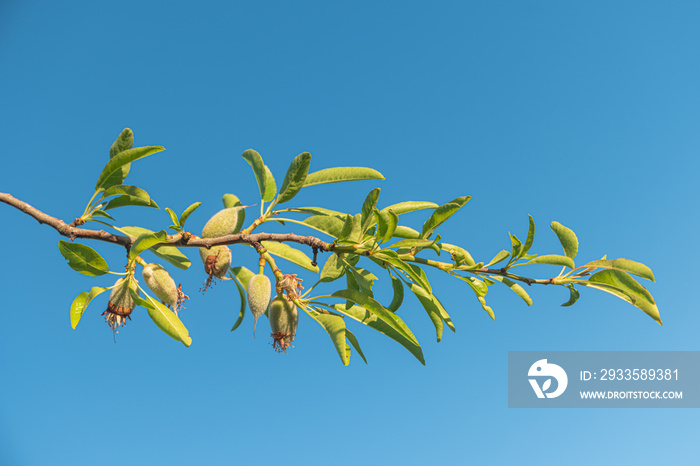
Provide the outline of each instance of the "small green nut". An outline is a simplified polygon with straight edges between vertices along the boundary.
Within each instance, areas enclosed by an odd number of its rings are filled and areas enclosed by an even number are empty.
[[[238,225],[238,211],[244,207],[238,206],[224,209],[218,212],[213,216],[209,220],[205,225],[202,231],[202,238],[215,238],[233,233],[236,229]]]
[[[254,319],[254,335],[258,318],[266,311],[270,303],[271,291],[271,282],[269,278],[263,274],[259,274],[252,277],[248,285],[247,292],[247,298],[249,307]]]
[[[273,347],[278,351],[285,351],[293,341],[297,330],[298,322],[298,310],[295,304],[281,295],[279,295],[272,300],[268,313],[273,339]]]
[[[160,265],[155,263],[151,263],[143,267],[143,278],[149,289],[165,304],[174,309],[177,309],[179,294],[175,282],[166,269]]]
[[[214,246],[208,249],[206,248],[199,248],[200,256],[204,265],[205,271],[211,278],[213,276],[218,278],[223,279],[228,271],[231,264],[231,250],[226,246]]]
[[[135,306],[135,302],[132,291],[138,296],[138,288],[132,276],[127,278],[121,278],[117,280],[110,294],[107,310],[101,314],[106,315],[105,320],[115,334],[118,327],[125,325],[127,319],[131,320],[130,315]]]

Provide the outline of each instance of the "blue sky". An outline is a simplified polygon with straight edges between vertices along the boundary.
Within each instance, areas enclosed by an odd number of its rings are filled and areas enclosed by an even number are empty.
[[[696,248],[700,124],[699,5],[693,2],[498,2],[385,2],[269,2],[262,6],[251,2],[7,2],[0,3],[0,137],[3,143],[0,189],[68,222],[82,213],[114,138],[125,127],[133,128],[137,145],[164,145],[167,151],[134,163],[128,182],[145,188],[159,204],[181,211],[195,200],[204,203],[188,222],[195,233],[221,206],[221,194],[233,192],[247,205],[258,201],[254,177],[240,154],[249,147],[258,150],[280,182],[292,157],[305,150],[313,154],[311,170],[350,165],[374,167],[387,181],[311,187],[291,202],[357,213],[368,190],[381,186],[380,207],[411,199],[443,203],[463,194],[474,198],[440,230],[444,241],[463,245],[480,261],[509,246],[508,231],[524,238],[530,213],[539,228],[532,251],[543,254],[561,251],[548,225],[554,219],[574,229],[580,241],[579,258],[628,257],[652,266],[657,282],[648,284],[661,310],[663,328],[634,307],[603,293],[585,290],[575,307],[561,308],[569,294],[564,289],[533,288],[530,308],[504,287],[493,287],[488,297],[497,319],[491,322],[465,284],[433,274],[433,286],[458,328],[436,345],[432,326],[417,300],[408,296],[400,313],[421,341],[427,364],[421,367],[402,347],[371,330],[352,326],[370,363],[366,365],[356,356],[343,368],[328,337],[318,325],[303,315],[293,351],[276,355],[261,330],[253,340],[250,315],[238,331],[229,332],[238,310],[238,294],[230,282],[199,294],[204,277],[198,265],[172,274],[192,298],[182,316],[194,341],[188,349],[162,334],[140,309],[115,342],[101,316],[105,297],[91,305],[76,330],[71,330],[68,309],[75,295],[91,286],[109,286],[109,279],[84,277],[70,270],[57,250],[58,234],[8,206],[0,206],[0,284],[0,463],[16,465],[67,464],[329,464],[442,464],[535,462],[542,464],[609,462],[688,464],[697,460],[695,410],[516,410],[507,408],[507,352],[518,350],[696,350],[700,320],[692,277]],[[117,223],[162,229],[168,220],[166,212],[124,207]],[[123,250],[92,243],[117,271],[123,266]],[[241,246],[234,248],[234,262],[254,268],[256,257]],[[377,283],[377,297],[390,300],[390,285],[385,277]],[[419,228],[426,215],[414,212],[406,220]],[[312,275],[287,267],[312,282]]]

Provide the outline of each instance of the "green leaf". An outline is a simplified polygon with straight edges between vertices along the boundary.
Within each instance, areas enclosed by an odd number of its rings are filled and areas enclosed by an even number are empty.
[[[527,292],[517,283],[505,277],[497,276],[491,276],[492,279],[500,282],[507,286],[514,292],[523,299],[528,306],[531,306],[533,302],[531,298]]]
[[[336,239],[341,233],[345,224],[344,219],[339,217],[322,215],[315,215],[305,219],[301,222],[323,232]]]
[[[598,260],[590,262],[583,267],[590,268],[599,268],[623,271],[636,275],[654,282],[655,280],[652,270],[647,266],[641,263],[630,260],[629,259],[619,258],[620,259],[608,260]]]
[[[405,202],[397,203],[384,208],[380,211],[384,212],[393,211],[396,215],[400,215],[406,213],[427,209],[435,209],[439,207],[437,203],[422,201],[407,201]]]
[[[346,309],[344,304],[336,304],[331,307],[338,312],[354,319],[382,333],[400,344],[405,348],[425,366],[425,362],[423,354],[419,344],[413,340],[406,337],[401,333],[397,331],[383,320],[368,310],[359,306],[352,306]]]
[[[360,268],[347,264],[348,267],[359,287],[360,291],[368,295],[373,297],[372,287],[374,281],[379,280],[376,276],[369,271],[363,268]]]
[[[559,223],[560,222],[553,221],[550,226],[557,236],[564,250],[566,256],[572,259],[576,257],[578,250],[578,240],[574,232],[570,229]]]
[[[396,213],[392,211],[379,211],[374,208],[374,214],[377,225],[377,242],[380,243],[389,241],[394,233],[398,225],[398,217]]]
[[[191,263],[189,259],[179,250],[173,246],[156,246],[149,249],[150,252],[180,269],[185,270],[190,267]],[[141,227],[128,226],[119,228],[130,236],[136,238],[145,234],[153,234],[153,231]]]
[[[409,248],[407,249],[416,248],[422,249],[427,248],[435,244],[435,240],[423,239],[405,239],[397,242],[387,247],[390,248]]]
[[[570,299],[566,303],[562,304],[563,307],[567,307],[572,305],[579,299],[580,295],[579,291],[575,289],[574,285],[573,284],[569,284],[567,285],[566,285],[570,292]]]
[[[344,365],[349,365],[349,352],[347,351],[346,338],[346,329],[344,319],[338,316],[320,313],[307,307],[304,311],[321,325],[329,335]]]
[[[232,267],[230,270],[233,275],[238,279],[245,289],[247,289],[250,281],[255,274],[250,270],[243,266],[239,266],[237,267]]]
[[[426,311],[436,329],[437,342],[441,342],[443,331],[443,321],[434,302],[432,300],[430,294],[426,292],[423,288],[413,283],[409,283],[409,287],[418,299]]]
[[[300,251],[287,245],[288,244],[266,241],[262,241],[261,244],[273,255],[280,257],[293,263],[307,270],[317,273],[319,272],[318,266],[311,266],[311,259],[307,255]]]
[[[122,195],[129,195],[127,196],[138,198],[149,204],[151,200],[149,194],[144,190],[135,186],[121,184],[110,187],[104,191],[100,199],[103,199],[111,196]]]
[[[148,146],[129,149],[121,152],[110,159],[105,166],[97,181],[95,189],[98,192],[102,191],[109,187],[105,184],[111,175],[125,165],[144,157],[164,150],[164,147],[158,146]]]
[[[378,302],[371,297],[354,290],[340,290],[335,292],[332,296],[354,302],[372,313],[394,330],[417,345],[417,340],[413,334],[403,321],[395,314],[390,312],[386,309]]]
[[[463,196],[457,198],[452,201],[437,208],[424,224],[422,229],[421,238],[428,238],[432,232],[466,204],[471,198],[471,196]]]
[[[165,209],[169,216],[173,224],[173,226],[179,226],[179,219],[178,217],[173,210],[167,207]]]
[[[384,176],[379,172],[371,168],[359,167],[337,167],[320,170],[309,174],[303,184],[304,187],[322,184],[362,180],[369,180],[373,179],[384,180]]]
[[[91,217],[98,217],[107,218],[114,221],[116,220],[107,213],[101,210],[96,210],[92,212]]]
[[[258,152],[251,149],[249,149],[243,152],[242,157],[249,163],[253,170],[259,189],[261,200],[266,202],[272,200],[274,197],[276,190],[274,179],[269,169],[265,165],[262,158]],[[268,180],[271,180],[271,186],[268,186]]]
[[[351,233],[352,232],[353,222],[353,216],[349,215],[346,215],[344,219],[344,223],[341,231],[337,239],[340,241],[341,240],[346,240]]]
[[[143,252],[158,244],[163,243],[168,241],[167,237],[167,233],[164,229],[155,233],[146,233],[138,236],[134,243],[131,246],[128,257],[129,261],[132,261]]]
[[[319,207],[300,207],[296,208],[291,208],[281,209],[284,211],[314,215],[331,216],[344,217],[349,214],[340,212]]]
[[[660,317],[659,311],[653,298],[646,288],[641,285],[626,272],[617,270],[604,270],[594,274],[586,281],[578,281],[579,284],[604,291],[617,296],[632,304],[646,313],[660,324],[662,323]]]
[[[510,256],[509,252],[505,250],[502,250],[494,256],[494,258],[488,263],[484,266],[487,267],[496,264],[504,260]]]
[[[395,230],[392,236],[396,238],[415,239],[422,237],[419,232],[409,227],[398,225]]]
[[[450,253],[452,260],[454,260],[457,265],[463,265],[472,266],[476,265],[476,264],[469,252],[461,247],[446,243],[437,243],[439,248]]]
[[[166,306],[150,297],[145,300],[131,293],[137,304],[147,309],[149,316],[158,327],[165,333],[172,338],[182,343],[187,347],[191,346],[192,340],[187,329],[175,313]]]
[[[353,218],[351,230],[346,240],[349,242],[356,243],[360,241],[362,237],[362,221],[361,214],[356,214]]]
[[[93,277],[100,276],[106,274],[109,270],[108,266],[106,262],[99,253],[90,247],[79,243],[71,243],[60,239],[58,246],[60,253],[68,261],[68,265],[74,270],[82,274]]]
[[[350,330],[346,328],[345,333],[346,333],[346,337],[348,341],[353,347],[357,352],[367,365],[367,361],[363,353],[359,344],[359,342],[354,335]]]
[[[240,298],[240,303],[241,301],[240,307],[239,314],[237,319],[230,331],[232,332],[236,330],[241,324],[243,320],[245,315],[246,305],[246,296],[244,288],[241,285],[238,278],[234,276],[234,282],[238,290]]]
[[[361,210],[362,228],[363,233],[368,229],[372,222],[373,218],[373,211],[376,207],[380,193],[380,188],[373,188],[368,194],[365,199]]]
[[[346,270],[346,265],[339,258],[338,254],[332,253],[326,261],[320,275],[320,282],[331,282],[341,277],[345,274]]]
[[[514,235],[509,234],[512,245],[512,250],[511,261],[517,260],[517,259],[520,255],[522,244],[520,240]]]
[[[74,300],[70,309],[70,319],[72,328],[75,329],[79,322],[84,312],[87,308],[90,302],[98,295],[105,291],[110,289],[110,287],[92,287],[89,293],[85,292],[80,293]]]
[[[525,263],[524,265],[537,264],[544,264],[564,266],[569,267],[573,269],[575,266],[573,259],[570,257],[558,255],[541,255],[543,256],[538,256]]]
[[[304,152],[296,157],[292,162],[289,167],[281,187],[277,200],[277,204],[281,204],[292,199],[304,185],[308,172],[311,156],[308,152]]]
[[[392,300],[390,304],[387,308],[388,311],[395,313],[400,307],[403,302],[404,296],[403,282],[399,278],[395,277],[389,272],[390,277],[392,282],[393,296]]]
[[[159,207],[152,198],[147,202],[140,198],[126,195],[122,195],[111,200],[103,207],[103,210],[108,210],[120,207],[129,206],[141,206],[157,208],[158,209]]]
[[[111,159],[118,154],[133,147],[134,138],[133,133],[129,128],[125,128],[117,138],[112,145],[109,152],[110,159]],[[104,184],[105,189],[113,186],[122,184],[129,172],[130,164],[127,163],[111,174]]]
[[[472,289],[475,293],[482,307],[494,321],[495,319],[495,315],[491,307],[486,304],[485,297],[488,292],[488,286],[485,282],[478,279],[474,277],[464,277],[457,274],[451,274],[454,276],[466,282]]]
[[[534,241],[535,229],[535,225],[533,217],[529,214],[529,220],[528,233],[527,238],[522,248],[520,249],[519,258],[525,255],[530,249]]]
[[[222,201],[225,208],[238,207],[244,207],[238,197],[232,194],[223,194]],[[237,223],[234,229],[230,234],[235,234],[239,233],[244,223],[245,219],[245,208],[237,209]]]
[[[195,202],[185,209],[179,218],[179,224],[183,229],[184,231],[184,226],[186,221],[189,217],[201,204],[201,202]],[[239,212],[239,217],[241,214],[241,212]]]
[[[404,272],[411,280],[427,290],[432,291],[431,287],[424,272],[418,267],[415,269],[402,260],[389,254],[390,250],[382,250],[381,252],[374,255],[372,259],[387,263],[395,268]]]

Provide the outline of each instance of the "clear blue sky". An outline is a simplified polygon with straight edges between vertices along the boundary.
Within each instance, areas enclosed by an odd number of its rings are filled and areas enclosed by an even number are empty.
[[[442,230],[444,241],[465,245],[478,260],[509,247],[508,230],[524,238],[529,213],[539,226],[533,252],[559,253],[559,244],[547,225],[556,219],[578,233],[581,260],[625,256],[648,264],[658,280],[648,285],[662,311],[663,327],[632,306],[603,293],[585,290],[574,308],[559,307],[569,296],[564,289],[531,289],[535,305],[529,308],[505,287],[494,287],[488,297],[497,319],[492,322],[463,283],[434,275],[434,288],[458,326],[436,345],[431,323],[415,298],[409,296],[401,313],[421,341],[428,365],[424,367],[399,345],[366,328],[353,327],[370,362],[366,366],[357,356],[344,368],[324,331],[303,315],[294,349],[286,355],[275,354],[261,330],[253,340],[250,315],[236,333],[229,332],[238,310],[238,294],[229,281],[202,295],[197,291],[204,279],[198,263],[188,272],[172,272],[192,298],[182,316],[195,342],[188,349],[159,332],[141,308],[114,341],[102,317],[104,296],[91,306],[76,330],[70,329],[69,305],[78,292],[111,280],[82,276],[70,270],[56,248],[60,235],[8,206],[0,205],[0,463],[10,465],[235,464],[532,464],[697,463],[697,410],[516,410],[507,408],[507,352],[515,350],[698,350],[700,315],[691,274],[698,257],[696,244],[700,131],[700,5],[693,2],[340,2],[33,2],[4,0],[0,5],[0,189],[68,222],[82,213],[114,137],[125,127],[134,129],[137,145],[164,145],[167,151],[135,163],[128,181],[145,188],[158,203],[180,211],[196,200],[204,204],[189,220],[195,232],[221,207],[220,195],[234,192],[246,205],[257,202],[255,181],[240,153],[255,147],[280,181],[292,157],[303,151],[312,152],[312,170],[343,165],[371,166],[385,174],[386,181],[314,187],[292,202],[357,212],[368,190],[381,186],[380,207],[408,199],[443,203],[463,194],[474,197]],[[127,207],[117,214],[120,225],[167,226],[166,213]],[[116,271],[123,267],[123,250],[93,243]],[[236,247],[237,263],[253,268],[256,260],[245,247]],[[377,284],[379,298],[391,299],[386,277]],[[420,227],[423,214],[405,217]]]

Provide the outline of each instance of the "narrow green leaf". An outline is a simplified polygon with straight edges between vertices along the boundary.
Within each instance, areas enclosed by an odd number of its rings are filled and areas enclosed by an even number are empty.
[[[106,274],[109,270],[108,266],[106,262],[99,253],[90,247],[79,243],[71,243],[60,239],[58,246],[60,252],[64,258],[68,261],[68,265],[74,270],[82,274],[93,277],[100,276]]]
[[[262,199],[264,202],[268,202],[274,199],[277,193],[277,189],[276,182],[273,175],[271,171],[267,165],[264,166],[266,180],[265,185],[265,192]]]
[[[122,195],[111,200],[103,207],[103,210],[109,210],[120,207],[129,206],[140,206],[157,208],[158,210],[159,207],[156,202],[152,199],[147,202],[140,198],[126,195]]]
[[[344,304],[336,304],[331,307],[338,312],[354,319],[382,333],[400,344],[405,348],[425,366],[425,362],[423,354],[419,344],[408,338],[381,319],[375,314],[366,309],[359,306],[352,306],[346,309]]]
[[[528,306],[531,306],[533,302],[531,298],[527,292],[517,283],[505,277],[497,276],[491,276],[492,279],[500,282],[507,286],[514,292],[523,299]]]
[[[174,226],[179,226],[179,219],[178,217],[173,210],[168,207],[165,208],[165,209],[169,216]]]
[[[179,250],[173,246],[156,246],[149,249],[149,251],[158,257],[183,270],[185,270],[190,267],[191,263],[189,259]],[[136,238],[145,234],[153,234],[153,231],[141,227],[128,226],[119,228],[130,236]]]
[[[120,185],[111,186],[104,191],[100,199],[103,199],[111,196],[122,195],[129,195],[127,196],[138,198],[142,200],[146,203],[150,204],[150,197],[148,193],[144,190],[135,186],[127,185],[120,184]]]
[[[418,284],[424,288],[432,291],[430,284],[427,280],[423,271],[418,267],[417,269],[419,272],[408,264],[397,257],[393,257],[387,252],[394,252],[389,250],[383,250],[379,253],[374,255],[373,259],[382,261],[404,272],[413,282]]]
[[[133,294],[132,294],[137,304],[147,309],[149,316],[158,327],[165,333],[172,338],[182,343],[187,347],[191,346],[192,340],[187,329],[175,313],[166,306],[154,299],[149,297],[145,300]]]
[[[346,265],[339,258],[338,254],[332,253],[326,261],[320,275],[320,281],[325,282],[331,282],[341,277],[345,274],[346,270]]]
[[[255,274],[250,270],[243,266],[239,266],[237,267],[232,267],[230,270],[233,275],[238,279],[245,289],[247,289],[250,281]]]
[[[339,217],[322,215],[315,215],[305,219],[301,222],[325,233],[334,238],[337,238],[341,233],[345,224],[345,220]]]
[[[185,209],[179,218],[179,224],[183,229],[184,231],[184,226],[186,221],[189,217],[201,204],[201,202],[195,202]],[[242,215],[242,212],[239,212],[239,216]]]
[[[374,212],[378,228],[377,235],[377,242],[381,243],[389,241],[392,237],[398,225],[398,216],[393,210],[385,211],[379,211],[375,209]]]
[[[509,252],[505,250],[502,250],[493,257],[490,262],[485,265],[485,267],[490,267],[490,266],[498,263],[504,260],[510,256]]]
[[[558,255],[541,255],[543,256],[538,256],[525,263],[524,265],[537,264],[545,264],[563,266],[569,267],[573,269],[575,266],[573,259],[571,257]]]
[[[400,307],[403,302],[404,298],[404,293],[403,282],[399,278],[395,277],[389,272],[391,279],[392,283],[393,295],[392,300],[390,304],[387,308],[388,311],[395,313]]]
[[[419,249],[427,248],[435,244],[435,240],[421,239],[405,239],[397,242],[387,247],[390,248],[409,248],[407,249],[416,248],[421,248]]]
[[[360,241],[362,237],[362,221],[361,214],[356,214],[353,218],[352,226],[351,231],[347,237],[347,241],[351,242],[356,243]]]
[[[97,296],[103,292],[110,289],[110,287],[92,287],[89,293],[87,292],[83,292],[78,295],[73,302],[70,309],[71,328],[75,329],[79,322],[84,312],[92,300]]]
[[[114,221],[116,220],[107,213],[102,210],[96,210],[92,212],[91,217],[98,217],[107,218]]]
[[[413,283],[409,283],[409,287],[418,299],[426,311],[432,322],[436,330],[437,343],[441,341],[443,332],[443,321],[439,314],[439,313],[435,304],[431,299],[429,294],[421,287]]]
[[[308,174],[304,183],[303,187],[322,184],[362,180],[373,180],[371,179],[385,180],[384,176],[379,172],[371,168],[359,167],[336,167],[321,170]]]
[[[243,205],[237,196],[230,194],[223,194],[222,201],[225,208],[238,207],[243,207]],[[229,234],[235,234],[239,233],[244,223],[245,219],[245,207],[237,210],[237,214],[238,212],[236,228]]]
[[[352,232],[353,222],[353,216],[347,214],[344,219],[344,223],[342,229],[337,238],[339,241],[347,239]]]
[[[359,342],[352,332],[348,329],[346,327],[345,334],[346,332],[346,337],[348,341],[353,347],[357,352],[367,365],[367,361],[359,344]]]
[[[576,257],[578,250],[578,240],[574,232],[570,229],[559,223],[560,222],[553,221],[550,226],[557,236],[564,250],[566,256],[572,259]]]
[[[512,245],[512,251],[511,258],[512,261],[517,260],[518,257],[520,257],[521,247],[522,249],[522,244],[520,240],[514,235],[509,234]]]
[[[125,128],[120,134],[111,146],[109,153],[110,159],[120,153],[133,147],[134,138],[133,133],[129,128]],[[112,186],[122,184],[129,172],[130,164],[127,163],[111,174],[105,182],[103,187],[108,188]]]
[[[384,208],[380,211],[384,212],[393,211],[396,215],[400,215],[406,213],[427,209],[435,209],[439,207],[437,203],[422,201],[407,201],[405,202],[397,203]]]
[[[632,304],[646,313],[660,324],[662,323],[660,317],[659,311],[653,298],[646,288],[641,285],[626,272],[618,270],[604,270],[594,274],[586,281],[580,281],[579,284],[593,288],[599,289],[615,295]]]
[[[344,217],[348,214],[332,210],[319,207],[300,207],[296,208],[287,208],[282,210],[291,212],[308,214],[311,215],[318,215],[331,216]]]
[[[396,238],[415,239],[422,237],[419,232],[409,227],[398,225],[395,230],[392,236]]]
[[[486,304],[485,298],[481,296],[477,296],[478,301],[479,301],[482,306],[482,307],[492,319],[493,320],[495,320],[495,314],[491,307]]]
[[[240,305],[239,314],[237,319],[230,331],[232,332],[236,330],[241,324],[243,320],[245,315],[246,305],[246,294],[244,289],[239,282],[239,280],[234,274],[234,282],[238,290],[240,298]]]
[[[346,329],[344,319],[338,316],[320,313],[307,307],[304,311],[321,325],[329,335],[344,365],[349,365],[349,353],[347,352],[346,337]]]
[[[162,146],[149,146],[147,147],[141,147],[125,150],[119,153],[110,159],[105,166],[96,183],[95,191],[99,192],[107,188],[106,182],[111,175],[125,165],[139,159],[158,152],[165,150]]]
[[[359,287],[360,291],[372,297],[373,297],[372,287],[374,281],[379,280],[376,276],[369,271],[363,268],[355,267],[349,264],[348,267]]]
[[[461,247],[446,243],[437,243],[439,248],[450,253],[452,260],[455,261],[456,265],[463,265],[472,266],[476,265],[476,264],[469,252]]]
[[[373,188],[368,194],[365,199],[361,210],[362,226],[362,231],[363,233],[368,229],[372,222],[373,218],[373,211],[376,207],[380,193],[380,188]]]
[[[395,314],[390,312],[386,309],[378,302],[371,297],[354,290],[338,290],[331,296],[351,301],[366,309],[374,314],[385,323],[397,332],[408,339],[415,344],[419,344],[417,340],[405,323]]]
[[[519,258],[525,255],[530,249],[534,241],[535,229],[535,225],[533,217],[529,214],[529,221],[528,232],[526,240],[524,244],[519,253]]]
[[[618,270],[630,273],[636,275],[654,282],[655,280],[652,270],[647,266],[641,263],[630,260],[629,259],[619,258],[620,259],[608,260],[598,260],[590,262],[583,267],[590,268],[598,268]]]
[[[128,257],[129,261],[132,261],[143,252],[160,243],[168,242],[167,233],[164,229],[160,231],[155,233],[146,233],[138,236],[134,243],[131,246]]]
[[[301,251],[291,247],[284,243],[281,243],[266,241],[260,243],[273,255],[280,257],[293,263],[307,270],[317,273],[319,272],[318,266],[312,266],[311,264],[312,260],[306,254]]]
[[[249,149],[243,152],[242,156],[249,164],[252,168],[258,185],[261,199],[264,200],[267,192],[266,188],[267,180],[267,173],[265,169],[265,165],[262,158],[258,152],[251,149]]]
[[[421,237],[426,238],[430,236],[432,232],[466,204],[471,198],[470,196],[461,196],[446,204],[439,206],[428,219],[424,224],[422,230]]]
[[[304,185],[305,180],[307,176],[310,163],[311,156],[308,152],[304,152],[296,157],[292,162],[289,167],[281,187],[277,200],[277,204],[281,204],[292,199]]]
[[[572,284],[568,284],[567,287],[569,289],[570,293],[570,299],[566,303],[562,304],[563,307],[567,307],[572,305],[579,299],[580,295],[579,291],[575,289],[574,285]]]

